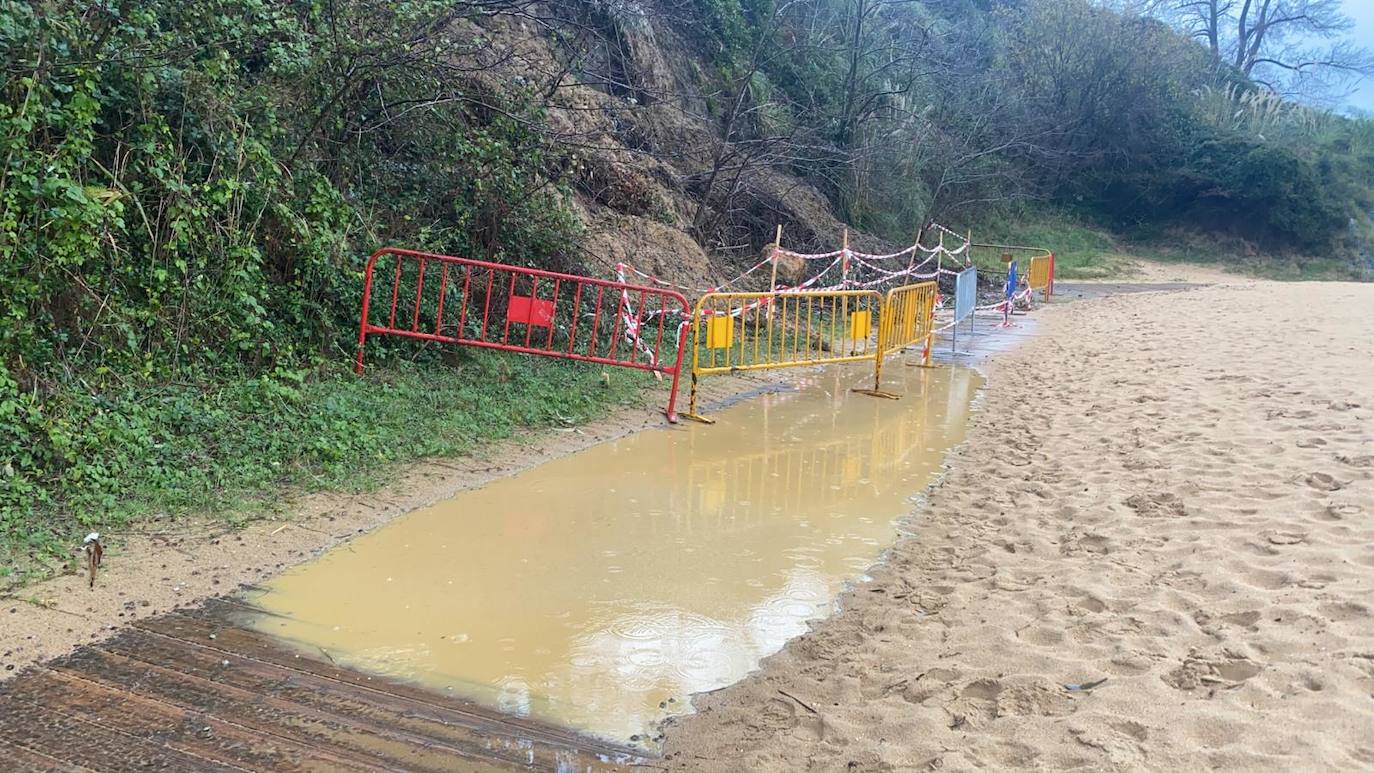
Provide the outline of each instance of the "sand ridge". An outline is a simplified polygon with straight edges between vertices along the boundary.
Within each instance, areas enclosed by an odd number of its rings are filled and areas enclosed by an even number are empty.
[[[1241,282],[1184,292],[1127,295],[1038,311],[1039,337],[987,364],[989,383],[967,441],[886,562],[844,598],[842,611],[784,649],[744,682],[696,699],[698,711],[668,728],[665,763],[673,770],[898,770],[996,768],[1182,769],[1366,769],[1374,765],[1374,312],[1374,285]]]

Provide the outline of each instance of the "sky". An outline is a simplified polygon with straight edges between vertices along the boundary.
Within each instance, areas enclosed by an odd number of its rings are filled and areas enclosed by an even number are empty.
[[[1374,49],[1374,0],[1342,0],[1345,13],[1353,19],[1356,25],[1352,33],[1355,43]],[[1357,90],[1347,99],[1347,106],[1374,115],[1374,76],[1365,76],[1357,85]]]

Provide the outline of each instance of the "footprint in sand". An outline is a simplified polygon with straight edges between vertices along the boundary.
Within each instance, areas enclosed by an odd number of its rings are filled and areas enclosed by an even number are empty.
[[[1162,677],[1163,681],[1176,689],[1187,692],[1195,691],[1201,688],[1230,688],[1235,687],[1262,671],[1262,666],[1246,658],[1236,657],[1209,658],[1198,656],[1189,656],[1181,665],[1170,671]]]
[[[1005,688],[995,697],[996,717],[1016,716],[1063,716],[1073,713],[1078,706],[1073,698],[1057,685],[1038,683],[1025,685],[1013,685]]]
[[[1306,533],[1298,532],[1275,530],[1261,532],[1261,536],[1269,543],[1273,545],[1292,545],[1304,542],[1306,538]]]
[[[1129,720],[1114,720],[1106,723],[1111,727],[1117,731],[1132,738],[1138,742],[1143,742],[1147,740],[1149,736],[1149,731],[1145,726],[1137,722]]]
[[[1100,613],[1108,609],[1108,604],[1099,598],[1089,595],[1085,595],[1077,601],[1077,606],[1091,613]]]
[[[1149,517],[1182,517],[1187,515],[1187,510],[1181,499],[1177,495],[1167,492],[1153,492],[1146,494],[1135,494],[1125,500],[1124,504],[1142,516]]]
[[[1353,518],[1362,512],[1362,509],[1357,505],[1345,503],[1328,504],[1321,516],[1323,520],[1338,521]]]
[[[909,681],[900,687],[894,686],[893,691],[899,691],[899,697],[910,703],[919,705],[938,696],[949,697],[953,695],[953,683],[959,680],[960,674],[956,671],[948,669],[933,668],[917,676],[914,681]]]
[[[1087,534],[1079,535],[1072,533],[1061,537],[1060,553],[1064,555],[1071,555],[1079,553],[1088,553],[1098,555],[1105,555],[1111,552],[1111,541],[1106,537],[1099,534]]]
[[[949,716],[949,728],[957,730],[979,728],[997,718],[997,706],[995,702],[1002,689],[1001,684],[993,679],[981,679],[971,683],[960,690],[958,697],[948,703],[943,707]]]
[[[1324,446],[1328,443],[1324,439],[1320,438],[1309,438],[1297,441],[1296,445],[1301,448],[1315,448]]]
[[[1242,580],[1254,587],[1266,590],[1277,590],[1295,584],[1292,579],[1287,573],[1255,568],[1250,568],[1244,573]]]
[[[1303,410],[1279,409],[1267,411],[1266,415],[1268,419],[1282,418],[1305,419],[1311,418],[1317,414],[1314,411],[1302,409]]]
[[[758,729],[773,732],[790,729],[798,724],[796,714],[796,708],[792,702],[776,698],[767,702],[759,713],[754,723]]]
[[[1028,627],[1013,632],[1018,640],[1039,646],[1054,647],[1061,645],[1066,637],[1062,629],[1042,626]]]
[[[1374,455],[1346,456],[1348,455],[1336,455],[1336,460],[1351,467],[1364,468],[1369,468],[1374,467]]]
[[[960,692],[960,698],[979,700],[995,700],[1003,690],[1001,683],[992,679],[978,679],[965,686]]]
[[[1370,617],[1370,609],[1364,605],[1354,602],[1343,601],[1325,604],[1319,607],[1320,612],[1329,620],[1335,622],[1347,622],[1364,619]]]
[[[1301,477],[1302,481],[1311,488],[1321,491],[1332,492],[1342,489],[1348,484],[1348,481],[1344,482],[1338,480],[1329,474],[1320,472],[1313,472]]]
[[[1222,620],[1233,625],[1244,628],[1253,628],[1262,617],[1262,613],[1258,611],[1253,610],[1249,611],[1221,615]]]

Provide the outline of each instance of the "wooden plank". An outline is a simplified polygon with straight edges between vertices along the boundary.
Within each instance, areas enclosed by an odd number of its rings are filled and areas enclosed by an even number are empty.
[[[100,645],[91,645],[0,684],[0,770],[334,770],[395,769],[443,771],[574,770],[598,773],[638,768],[648,761],[638,751],[602,742],[529,718],[507,716],[493,709],[415,685],[357,672],[334,663],[322,650],[319,657],[247,627],[258,612],[246,600],[220,600],[139,622]]]
[[[639,757],[640,751],[593,738],[531,718],[500,714],[483,705],[454,696],[443,695],[429,688],[362,673],[317,656],[287,646],[269,634],[254,630],[246,624],[253,614],[266,614],[240,600],[210,599],[197,607],[179,609],[170,614],[136,623],[140,627],[297,670],[323,676],[359,686],[442,706],[452,710],[470,713],[481,721],[489,721],[494,718],[519,729],[524,735],[546,740],[551,743],[562,742],[595,751],[601,755]]]
[[[163,702],[202,713],[258,731],[285,736],[302,743],[326,749],[361,763],[392,769],[439,771],[459,767],[470,770],[494,770],[528,766],[533,751],[528,741],[507,744],[502,737],[478,738],[470,744],[447,743],[415,734],[357,714],[335,714],[278,697],[275,690],[257,692],[228,684],[222,679],[207,679],[103,649],[87,648],[54,662],[51,667]]]
[[[63,761],[10,743],[4,738],[0,736],[0,760],[7,770],[23,771],[25,773],[88,773],[91,769]]]
[[[218,763],[147,742],[65,714],[55,709],[7,697],[12,681],[0,685],[0,698],[3,702],[3,709],[0,713],[0,734],[10,743],[35,753],[99,771],[195,770],[226,771],[233,769]]]
[[[551,745],[566,745],[629,764],[643,761],[642,752],[585,736],[529,718],[502,714],[482,705],[456,697],[443,695],[426,688],[359,672],[295,649],[287,648],[271,635],[240,627],[249,611],[242,606],[212,599],[201,607],[178,610],[171,614],[135,622],[136,627],[210,648],[228,655],[235,655],[281,666],[296,672],[311,674],[365,689],[382,692],[469,716],[475,721],[486,724],[499,723],[508,726],[506,732]]]
[[[267,696],[368,727],[406,733],[429,743],[453,749],[471,758],[492,758],[524,766],[551,767],[561,760],[576,760],[581,770],[615,769],[596,755],[570,744],[531,739],[494,712],[489,719],[373,689],[358,688],[350,684],[182,640],[143,631],[128,631],[101,645],[102,649],[139,661],[175,668],[178,672],[259,695]]]
[[[293,704],[266,694],[259,694],[94,648],[84,648],[54,662],[50,667],[178,707],[198,711],[240,726],[285,737],[309,745],[332,750],[361,764],[392,769],[433,770],[451,769],[458,756],[457,750],[440,749],[416,737],[362,724]]]
[[[8,698],[51,707],[65,714],[159,745],[237,767],[265,770],[303,770],[310,769],[365,770],[369,768],[283,737],[252,731],[197,712],[186,710],[80,678],[68,673],[48,671],[12,683],[6,693]]]

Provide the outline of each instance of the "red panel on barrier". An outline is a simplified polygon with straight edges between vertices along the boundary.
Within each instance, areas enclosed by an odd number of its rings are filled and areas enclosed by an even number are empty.
[[[551,301],[516,295],[511,297],[507,316],[510,321],[539,327],[551,327],[554,314],[555,304]]]
[[[593,278],[394,248],[384,248],[371,255],[366,267],[355,371],[362,373],[366,340],[369,335],[389,335],[442,343],[480,347],[652,371],[672,376],[672,387],[666,412],[670,421],[676,421],[675,404],[691,308],[684,296],[674,291]],[[391,307],[374,322],[371,304],[376,282],[390,279],[393,287],[380,289]],[[375,269],[382,258],[388,260],[380,274]]]

